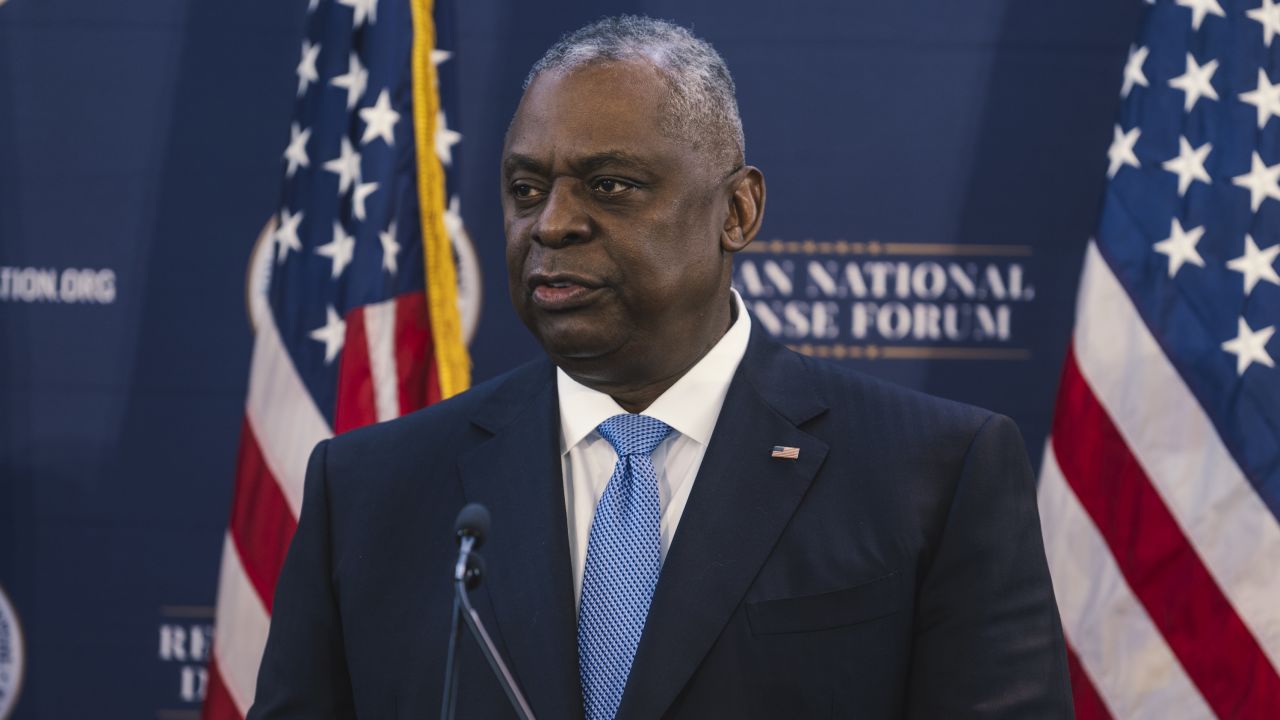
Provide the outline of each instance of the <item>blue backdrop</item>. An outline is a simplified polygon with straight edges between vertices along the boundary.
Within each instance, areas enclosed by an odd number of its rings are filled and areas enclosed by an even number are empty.
[[[222,538],[228,513],[252,339],[245,310],[245,274],[254,239],[277,205],[306,0],[0,0],[0,586],[10,599],[27,648],[16,718],[196,717]],[[464,218],[478,254],[484,290],[480,321],[472,346],[475,379],[489,378],[538,352],[505,301],[497,169],[502,137],[528,67],[561,33],[607,13],[641,12],[690,25],[720,49],[737,79],[750,161],[765,172],[770,197],[758,251],[741,256],[736,282],[766,328],[807,352],[834,357],[911,386],[1006,412],[1020,423],[1034,461],[1039,458],[1069,330],[1080,258],[1096,220],[1124,60],[1143,8],[1139,1],[1085,0],[1070,3],[819,0],[564,1],[553,5],[495,0],[458,0],[455,9],[459,90],[449,121],[464,137],[456,151]]]

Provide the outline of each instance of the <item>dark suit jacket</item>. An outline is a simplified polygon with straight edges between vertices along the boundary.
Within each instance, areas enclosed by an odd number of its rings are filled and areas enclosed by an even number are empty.
[[[786,350],[756,330],[733,382],[663,569],[617,718],[1069,718],[1072,713],[1062,635],[1044,555],[1031,474],[1018,432],[1006,417],[915,393]],[[492,512],[485,581],[472,598],[540,719],[582,718],[574,606],[560,461],[554,366],[542,359],[424,411],[322,442],[311,456],[300,523],[279,582],[252,718],[425,718],[438,715],[450,617],[454,518],[465,502],[483,502]],[[512,717],[506,700],[469,636],[461,654],[460,718]],[[771,459],[775,444],[800,448],[798,460]]]

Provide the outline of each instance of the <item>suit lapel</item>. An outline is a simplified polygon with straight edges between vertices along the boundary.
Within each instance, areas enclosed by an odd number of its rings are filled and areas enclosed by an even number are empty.
[[[492,514],[492,531],[480,552],[488,561],[483,593],[474,593],[478,605],[490,604],[512,669],[535,712],[542,717],[579,718],[583,716],[578,671],[574,601],[559,450],[559,422],[553,369],[549,362],[542,362],[512,378],[472,420],[495,436],[464,454],[459,467],[467,500],[484,504]],[[521,398],[509,403],[500,398]]]
[[[618,720],[659,718],[686,684],[736,608],[794,512],[826,456],[828,446],[797,427],[826,410],[810,382],[802,360],[766,338],[755,328],[746,354],[731,385],[664,566],[619,711]],[[775,444],[799,448],[799,457],[795,461],[769,457]]]

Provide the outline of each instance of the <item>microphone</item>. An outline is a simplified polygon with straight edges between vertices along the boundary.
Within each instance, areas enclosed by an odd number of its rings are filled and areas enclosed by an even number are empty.
[[[452,623],[445,672],[445,680],[441,714],[442,720],[453,720],[455,714],[458,680],[456,661],[457,645],[460,632],[459,618],[463,620],[479,646],[517,715],[522,720],[534,720],[532,710],[486,630],[481,619],[470,603],[468,591],[479,586],[484,573],[483,559],[476,551],[483,543],[490,527],[490,514],[482,504],[470,503],[461,510],[455,523],[455,535],[460,547],[459,554],[454,571],[454,597]]]

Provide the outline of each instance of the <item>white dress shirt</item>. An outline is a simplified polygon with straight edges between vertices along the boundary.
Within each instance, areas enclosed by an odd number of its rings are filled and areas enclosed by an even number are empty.
[[[747,347],[751,322],[738,292],[732,291],[737,313],[732,326],[707,354],[641,413],[656,418],[674,429],[650,456],[657,474],[661,517],[661,554],[664,562],[732,380]],[[610,396],[580,384],[561,370],[556,370],[561,428],[561,461],[568,526],[569,548],[574,576],[575,604],[580,598],[591,524],[597,504],[614,470],[617,455],[612,445],[595,430],[607,418],[627,412]]]

